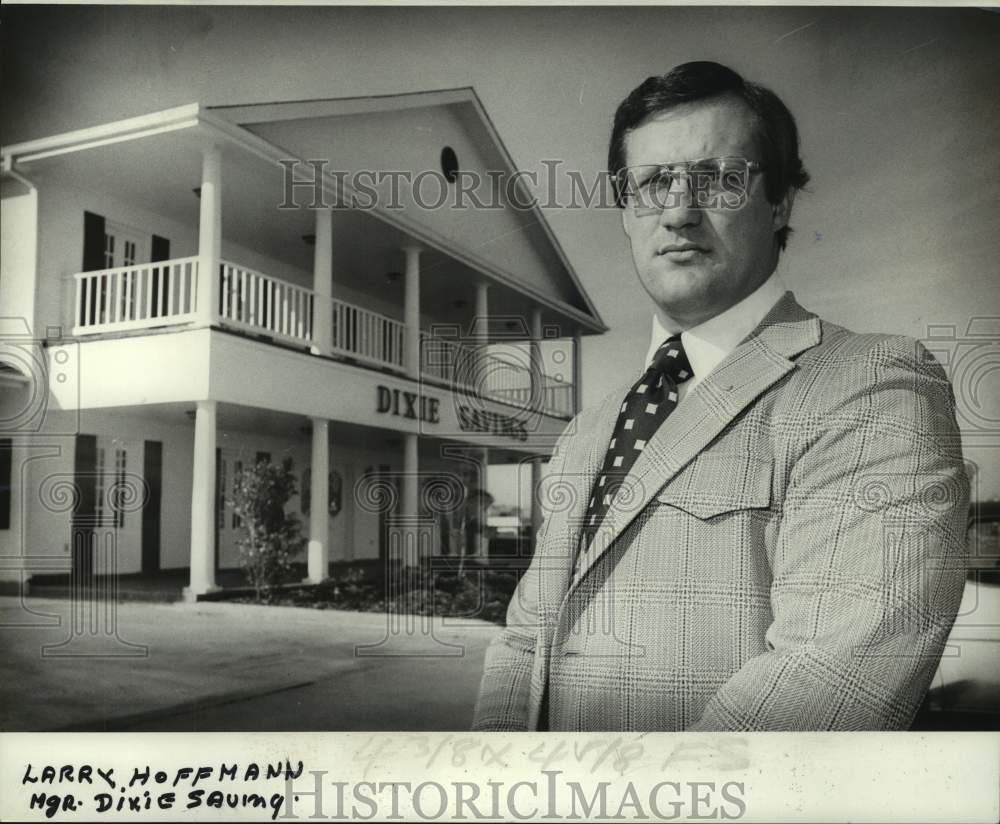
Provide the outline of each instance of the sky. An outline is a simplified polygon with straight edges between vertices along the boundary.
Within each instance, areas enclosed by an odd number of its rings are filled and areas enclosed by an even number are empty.
[[[882,331],[935,339],[955,383],[968,455],[981,464],[1000,467],[1000,265],[996,180],[1000,167],[1000,12],[973,9],[765,7],[406,7],[402,8],[134,7],[6,7],[1,14],[3,118],[0,141],[5,144],[195,101],[211,105],[408,92],[473,85],[518,167],[543,172],[542,160],[560,159],[588,174],[603,169],[612,114],[619,101],[640,81],[690,59],[715,59],[779,93],[798,120],[803,158],[813,180],[795,202],[792,239],[778,271],[801,303],[827,319],[858,331]],[[634,273],[617,211],[553,208],[545,216],[611,332],[584,340],[584,403],[596,402],[622,371],[639,365],[648,344],[651,306]],[[984,470],[982,498],[1000,495],[1000,478]]]

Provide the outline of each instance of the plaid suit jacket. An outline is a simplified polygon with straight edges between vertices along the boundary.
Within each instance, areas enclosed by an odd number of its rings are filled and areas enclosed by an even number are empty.
[[[854,334],[809,314],[787,293],[748,337],[691,392],[647,444],[575,574],[573,560],[587,499],[606,450],[621,400],[637,374],[574,419],[559,439],[540,491],[544,516],[533,559],[508,607],[507,626],[489,647],[472,727],[481,730],[535,730],[544,704],[543,728],[558,730],[752,730],[907,729],[933,676],[962,595],[968,494],[951,388],[941,368],[917,341],[902,337]]]

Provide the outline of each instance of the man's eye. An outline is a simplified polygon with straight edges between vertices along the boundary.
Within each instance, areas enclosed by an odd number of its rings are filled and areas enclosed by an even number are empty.
[[[665,187],[669,188],[673,179],[673,175],[669,169],[660,169],[649,178],[648,185],[652,185],[658,187]]]
[[[717,182],[721,176],[721,168],[716,164],[707,163],[703,164],[696,164],[690,168],[690,173],[694,176],[706,182]]]

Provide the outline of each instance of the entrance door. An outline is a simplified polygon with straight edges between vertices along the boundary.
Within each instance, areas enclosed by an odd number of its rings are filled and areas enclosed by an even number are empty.
[[[252,467],[256,461],[270,461],[270,453],[265,451],[253,451],[245,445],[239,448],[216,448],[215,570],[238,568],[240,564],[240,552],[239,541],[244,535],[242,520],[234,511],[231,503],[233,494],[245,467]]]
[[[142,568],[142,556],[143,514],[141,505],[144,492],[142,486],[143,476],[142,441],[125,441],[118,438],[101,435],[97,437],[95,483],[96,520],[103,527],[104,535],[99,540],[104,547],[113,546],[115,556],[99,559],[96,574],[126,574],[139,572]]]
[[[71,522],[72,567],[74,576],[82,581],[96,575],[131,573],[142,570],[143,515],[140,507],[143,491],[140,487],[142,477],[141,444],[107,436],[77,435],[74,462],[74,482],[78,498]]]
[[[233,491],[238,483],[245,464],[245,456],[242,452],[226,449],[216,449],[216,514],[215,569],[239,566],[239,546],[237,542],[242,533],[242,520],[234,511],[231,503]]]
[[[105,268],[114,268],[130,266],[149,261],[149,254],[147,236],[135,229],[108,221],[105,225]]]
[[[376,466],[360,464],[352,474],[357,478],[355,491],[351,494],[345,493],[344,507],[349,511],[350,531],[346,534],[349,551],[346,555],[350,560],[373,560],[385,557],[387,550],[385,545],[386,527],[386,514],[384,507],[391,496],[381,484],[394,482],[386,464]]]

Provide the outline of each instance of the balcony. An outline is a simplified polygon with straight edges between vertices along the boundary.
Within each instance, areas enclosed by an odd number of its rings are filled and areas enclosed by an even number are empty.
[[[79,337],[189,324],[200,318],[197,307],[199,264],[197,256],[73,274],[73,335]],[[569,419],[574,413],[574,391],[571,383],[547,382],[534,398],[527,354],[523,359],[484,351],[484,347],[472,345],[421,331],[421,376],[429,381],[520,407],[531,405],[548,414]],[[315,350],[313,321],[317,302],[314,291],[229,261],[220,261],[220,283],[217,321],[221,326],[295,346]],[[328,298],[331,314],[331,354],[366,365],[405,374],[405,324],[386,315],[337,299]]]

